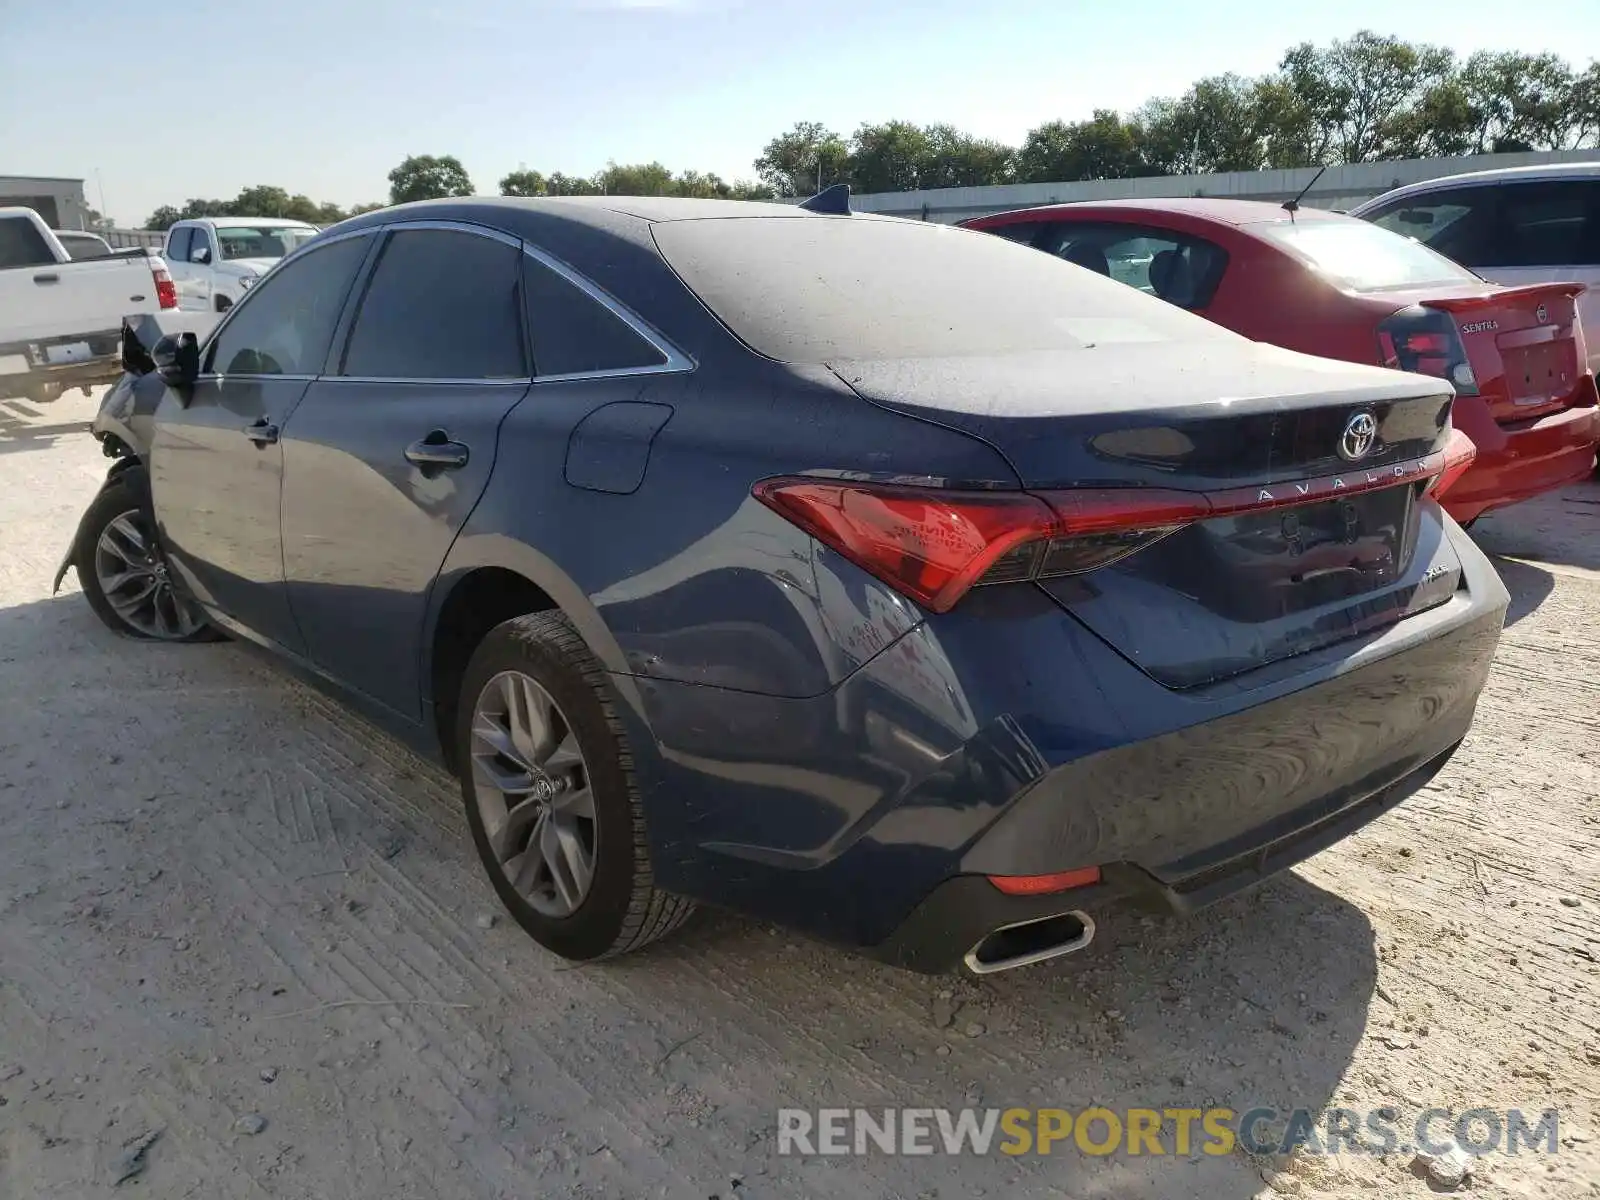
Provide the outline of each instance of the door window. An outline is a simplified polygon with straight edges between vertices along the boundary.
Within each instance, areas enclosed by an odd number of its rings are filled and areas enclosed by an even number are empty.
[[[189,257],[193,227],[183,226],[170,230],[165,255],[169,263],[188,263]]]
[[[370,278],[344,356],[341,375],[382,379],[515,379],[528,377],[519,291],[521,250],[500,240],[462,231],[441,229],[402,229],[389,236]]]
[[[1201,238],[1123,224],[1091,224],[1057,223],[1046,226],[1035,245],[1046,251],[1183,308],[1192,309],[1204,308],[1210,301],[1226,267],[1227,255],[1220,247]]]
[[[1470,268],[1557,267],[1600,263],[1600,181],[1576,180],[1499,184],[1437,191],[1394,202],[1369,217],[1376,224],[1420,242]]]
[[[50,248],[31,220],[23,217],[0,218],[0,269],[28,267],[52,264],[55,260]]]
[[[320,375],[335,328],[353,278],[368,248],[369,238],[355,237],[332,242],[312,250],[275,270],[242,299],[215,339],[208,354],[206,370],[225,375]]]
[[[608,306],[529,254],[523,259],[523,274],[532,336],[535,373],[542,377],[630,371],[660,367],[667,362],[666,355]]]

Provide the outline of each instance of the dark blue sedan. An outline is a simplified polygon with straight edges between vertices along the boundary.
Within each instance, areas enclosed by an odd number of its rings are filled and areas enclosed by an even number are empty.
[[[341,223],[281,262],[212,331],[128,344],[129,373],[108,398],[96,428],[116,462],[71,551],[88,600],[114,630],[168,641],[235,635],[301,668],[459,774],[474,843],[504,904],[542,945],[575,960],[631,951],[677,927],[699,900],[768,918],[917,969],[999,970],[1080,949],[1112,904],[1188,912],[1308,856],[1400,802],[1444,766],[1469,726],[1508,604],[1500,580],[1436,500],[1473,452],[1450,425],[1451,391],[1440,379],[1318,360],[1257,344],[1089,271],[981,233],[920,223],[731,201],[588,198],[436,201],[387,209]]]

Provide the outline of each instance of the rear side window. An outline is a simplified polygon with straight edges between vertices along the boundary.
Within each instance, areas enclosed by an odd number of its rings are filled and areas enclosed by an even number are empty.
[[[1245,227],[1284,249],[1323,276],[1356,291],[1367,292],[1449,283],[1480,283],[1479,277],[1428,247],[1373,224],[1354,219],[1308,219],[1297,222],[1290,220],[1256,223]]]
[[[0,218],[0,269],[28,267],[55,263],[55,259],[46,241],[31,221],[21,217]]]
[[[1415,240],[1471,268],[1584,266],[1600,263],[1600,181],[1576,180],[1489,184],[1431,192],[1394,202],[1368,217],[1375,224]]]
[[[1064,265],[1060,259],[985,233],[943,225],[860,217],[739,217],[661,223],[653,228],[658,247],[678,275],[741,340],[765,356],[790,363],[993,355],[1076,349],[1105,344],[1234,341],[1237,335],[1129,288]]]
[[[1504,261],[1485,265],[1541,267],[1600,264],[1600,181],[1558,181],[1517,184],[1502,188],[1500,224],[1504,232],[1502,245]]]
[[[530,322],[535,373],[540,377],[634,370],[660,366],[666,362],[665,355],[609,308],[552,269],[530,256],[523,256],[523,276]]]
[[[320,375],[347,294],[370,241],[359,236],[327,244],[281,266],[247,293],[220,331],[208,354],[207,370],[226,375]]]
[[[393,379],[515,379],[529,375],[524,353],[519,289],[522,255],[519,249],[498,240],[453,229],[400,230],[389,236],[371,276],[345,351],[341,375]]]
[[[185,226],[171,230],[169,234],[167,245],[164,255],[169,262],[187,263],[189,259],[193,227]]]
[[[1227,253],[1211,241],[1158,229],[1117,223],[1095,224],[1051,223],[1033,243],[1038,248],[1182,308],[1199,309],[1209,305],[1227,265]]]

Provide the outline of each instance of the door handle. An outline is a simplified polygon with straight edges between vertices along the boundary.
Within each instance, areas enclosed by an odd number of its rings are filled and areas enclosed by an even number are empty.
[[[45,285],[58,283],[60,278],[58,274],[54,273],[43,273],[34,275],[33,280],[37,285]]]
[[[279,426],[268,422],[264,417],[244,428],[243,433],[250,440],[260,446],[278,443],[279,438]]]
[[[442,470],[457,469],[465,466],[469,459],[469,447],[462,443],[453,441],[444,429],[435,429],[421,439],[408,446],[405,451],[406,460],[417,467]]]

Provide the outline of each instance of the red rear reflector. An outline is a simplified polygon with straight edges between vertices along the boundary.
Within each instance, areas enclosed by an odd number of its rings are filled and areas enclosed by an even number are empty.
[[[179,305],[175,284],[165,265],[157,259],[152,269],[159,309],[176,309]]]
[[[1014,876],[992,875],[988,877],[992,885],[1002,892],[1011,895],[1039,895],[1050,894],[1099,883],[1102,877],[1101,867],[1095,866],[1075,870],[1042,875],[1026,876]]]

